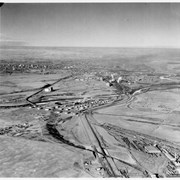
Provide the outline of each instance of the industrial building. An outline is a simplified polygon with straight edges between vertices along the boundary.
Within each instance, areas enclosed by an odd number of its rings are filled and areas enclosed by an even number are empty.
[[[48,93],[46,92],[52,92],[53,91],[53,87],[48,87],[44,89],[44,92]]]
[[[160,154],[162,152],[154,146],[145,146],[145,150],[147,153],[154,154]]]

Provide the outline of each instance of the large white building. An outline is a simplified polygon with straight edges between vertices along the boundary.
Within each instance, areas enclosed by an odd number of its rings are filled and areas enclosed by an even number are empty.
[[[146,152],[152,154],[160,154],[162,152],[154,146],[146,146],[145,149]]]
[[[50,92],[54,89],[52,87],[48,87],[44,89],[44,92]]]

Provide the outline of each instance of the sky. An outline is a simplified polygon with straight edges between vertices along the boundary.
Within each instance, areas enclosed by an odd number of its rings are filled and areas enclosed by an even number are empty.
[[[50,3],[21,4],[17,3],[18,4],[4,4],[0,9],[0,38],[1,44],[10,45],[50,46],[56,46],[101,47],[175,47],[180,48],[180,3],[63,3]]]

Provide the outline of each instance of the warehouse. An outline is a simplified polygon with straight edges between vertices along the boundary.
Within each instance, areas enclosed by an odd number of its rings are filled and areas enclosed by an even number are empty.
[[[146,146],[145,149],[146,152],[152,154],[160,154],[162,152],[154,146]]]

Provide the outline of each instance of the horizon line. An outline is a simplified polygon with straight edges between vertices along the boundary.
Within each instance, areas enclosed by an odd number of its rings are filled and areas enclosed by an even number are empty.
[[[0,43],[0,48],[4,48],[2,47],[8,48],[8,47],[10,48],[15,47],[13,48],[18,47],[16,48],[21,47],[40,47],[44,48],[42,47],[47,48],[140,48],[144,49],[142,48],[146,49],[151,48],[166,49],[180,49],[180,47],[174,46],[52,46],[36,45],[20,45],[22,46],[14,45],[1,45]]]

